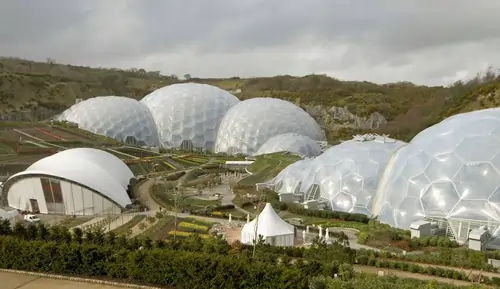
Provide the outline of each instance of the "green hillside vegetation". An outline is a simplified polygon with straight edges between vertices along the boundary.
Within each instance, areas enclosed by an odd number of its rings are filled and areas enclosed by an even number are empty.
[[[58,64],[53,60],[39,62],[10,58],[0,58],[0,113],[8,113],[25,110],[37,111],[44,108],[59,112],[73,104],[76,99],[83,99],[103,95],[118,95],[131,97],[138,99],[158,88],[171,84],[186,81],[211,84],[227,90],[242,90],[235,94],[241,99],[260,97],[274,97],[288,100],[300,105],[320,105],[326,107],[334,106],[345,107],[359,116],[368,116],[374,112],[379,112],[388,120],[388,124],[374,132],[381,133],[388,133],[399,139],[409,140],[418,132],[452,114],[472,110],[497,106],[500,102],[499,94],[500,80],[496,73],[492,70],[467,82],[459,82],[449,87],[427,87],[405,82],[380,85],[368,82],[350,81],[342,81],[322,75],[310,75],[302,77],[285,76],[245,79],[235,77],[228,79],[200,79],[184,75],[189,80],[180,80],[176,75],[164,76],[158,71],[147,71],[140,69],[121,70],[109,68],[95,68]],[[352,134],[366,132],[361,130],[341,128],[327,131],[330,140],[349,138]]]

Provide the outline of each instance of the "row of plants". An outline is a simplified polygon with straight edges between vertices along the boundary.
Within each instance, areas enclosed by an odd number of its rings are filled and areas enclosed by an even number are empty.
[[[186,238],[192,236],[197,233],[184,231],[174,230],[168,232],[169,237],[173,238],[174,237]],[[200,237],[205,239],[210,237],[210,235],[206,234],[196,234]]]
[[[184,221],[183,221],[178,224],[178,228],[188,232],[203,233],[207,233],[209,229],[209,227],[207,226],[200,225]]]
[[[492,251],[484,252],[472,250],[465,248],[440,248],[431,252],[427,251],[417,254],[393,254],[386,252],[379,252],[371,250],[368,251],[364,250],[360,250],[357,254],[364,255],[368,255],[374,258],[386,259],[390,259],[407,262],[412,262],[424,264],[447,266],[481,270],[496,272],[500,271],[486,262],[486,258],[497,259],[500,257],[500,251]]]
[[[394,276],[387,276],[379,277],[368,274],[358,274],[356,277],[348,280],[344,280],[337,278],[319,276],[311,278],[309,285],[309,289],[397,289],[455,289],[459,288],[468,289],[473,289],[484,288],[486,287],[475,284],[467,286],[459,286],[452,284],[446,284],[435,281],[427,281],[409,278],[402,278]]]

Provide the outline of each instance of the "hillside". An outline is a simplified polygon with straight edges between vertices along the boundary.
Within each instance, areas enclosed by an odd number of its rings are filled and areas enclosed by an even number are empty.
[[[237,77],[229,79],[203,79],[193,78],[188,81],[211,84],[233,92],[241,99],[257,97],[274,97],[289,100],[301,106],[326,128],[330,140],[349,138],[351,134],[369,131],[388,134],[407,141],[422,129],[439,121],[449,115],[460,112],[489,107],[496,107],[500,102],[500,80],[494,73],[490,72],[465,83],[458,83],[449,88],[418,86],[408,82],[380,85],[368,82],[342,81],[322,75],[310,75],[302,77],[280,76],[265,78],[241,79]],[[0,119],[17,120],[37,120],[46,119],[72,105],[76,99],[84,99],[101,95],[121,95],[139,99],[157,88],[174,83],[182,82],[176,75],[164,76],[157,72],[148,72],[142,69],[121,70],[64,65],[48,61],[44,63],[12,58],[0,58]]]

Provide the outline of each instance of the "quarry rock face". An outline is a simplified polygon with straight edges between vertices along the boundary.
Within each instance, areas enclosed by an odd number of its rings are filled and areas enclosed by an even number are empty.
[[[388,122],[383,115],[377,112],[374,112],[366,118],[352,113],[345,107],[339,107],[333,106],[328,108],[320,105],[305,105],[304,108],[320,125],[329,130],[334,130],[343,127],[358,129],[377,129],[386,124]]]

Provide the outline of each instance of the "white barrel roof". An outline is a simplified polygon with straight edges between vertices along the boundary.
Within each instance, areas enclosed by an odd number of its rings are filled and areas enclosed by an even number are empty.
[[[33,164],[24,171],[16,174],[12,176],[7,180],[6,184],[22,176],[35,175],[44,175],[62,178],[78,183],[96,191],[123,207],[132,203],[126,191],[130,179],[135,176],[126,165],[119,159],[113,155],[101,150],[86,148],[76,148],[63,151],[48,157],[41,159]],[[4,186],[6,189],[10,186]]]

